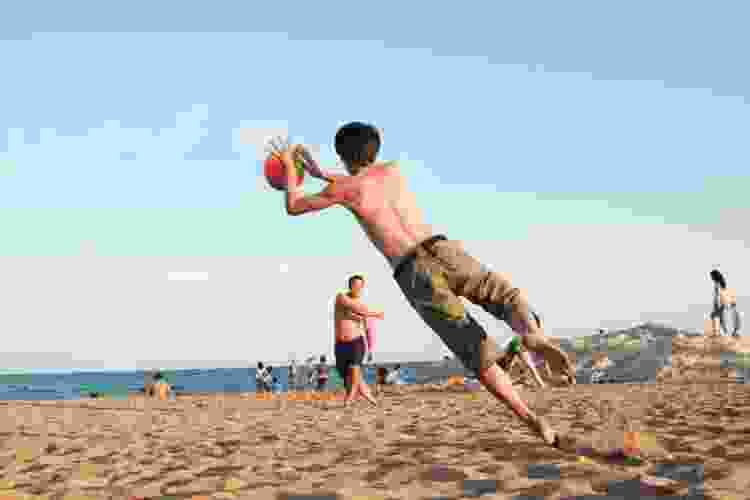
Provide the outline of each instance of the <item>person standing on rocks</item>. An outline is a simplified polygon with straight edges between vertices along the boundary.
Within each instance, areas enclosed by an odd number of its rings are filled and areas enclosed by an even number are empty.
[[[713,308],[710,316],[712,327],[712,334],[717,337],[723,332],[724,335],[730,335],[735,338],[739,338],[739,332],[741,328],[741,318],[736,306],[736,295],[734,291],[728,288],[726,279],[720,271],[714,269],[709,274],[714,285]]]

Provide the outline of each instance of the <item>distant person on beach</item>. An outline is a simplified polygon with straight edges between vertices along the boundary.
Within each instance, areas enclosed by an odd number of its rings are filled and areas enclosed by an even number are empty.
[[[282,388],[281,384],[277,377],[273,377],[272,379],[271,390],[272,393],[277,394],[281,392]]]
[[[288,379],[289,383],[289,390],[293,392],[296,388],[296,375],[297,377],[296,360],[291,360],[289,367]]]
[[[383,386],[386,384],[386,379],[388,375],[388,369],[385,367],[378,367],[376,370],[376,374],[375,393],[380,395]]]
[[[324,391],[329,379],[328,367],[325,354],[320,357],[320,362],[317,369],[317,391]]]
[[[262,362],[258,362],[256,372],[256,392],[269,392],[271,389],[271,367],[265,367]]]
[[[314,374],[315,370],[314,366],[315,356],[312,356],[307,358],[299,368],[298,373],[298,389],[300,390],[307,391],[312,386],[313,382]]]
[[[315,358],[313,356],[309,362],[306,377],[306,387],[312,391],[316,386],[317,370],[316,366],[314,362]]]
[[[713,308],[710,316],[712,327],[712,335],[719,336],[722,332],[726,335],[730,335],[735,338],[739,338],[739,332],[741,328],[741,318],[736,306],[736,293],[727,287],[727,283],[726,279],[720,271],[714,269],[709,274],[714,285]]]
[[[156,397],[161,400],[167,400],[171,394],[171,386],[164,379],[162,373],[157,371],[153,376],[153,382],[151,386],[150,394],[152,397]]]
[[[334,308],[336,369],[344,380],[347,393],[345,406],[361,396],[368,400],[373,406],[377,404],[362,374],[363,363],[366,352],[365,330],[367,317],[384,318],[383,313],[372,311],[361,302],[361,298],[365,283],[364,278],[360,275],[354,275],[348,279],[348,292],[337,293]]]
[[[340,128],[335,137],[335,149],[350,175],[338,175],[310,169],[312,175],[328,182],[326,188],[318,194],[305,196],[298,184],[295,158],[307,154],[302,146],[296,145],[275,147],[285,166],[287,191],[285,207],[287,214],[295,216],[318,211],[334,206],[344,206],[352,213],[374,245],[384,256],[394,271],[393,276],[408,302],[467,368],[476,373],[486,388],[509,407],[531,428],[540,434],[546,443],[557,446],[559,437],[546,421],[531,411],[514,388],[508,376],[496,363],[503,356],[495,342],[466,310],[460,297],[464,297],[506,323],[522,338],[525,347],[542,355],[555,371],[567,377],[568,383],[575,384],[575,369],[565,353],[551,343],[533,321],[527,299],[506,277],[491,270],[465,251],[461,243],[436,234],[426,222],[397,162],[375,162],[381,143],[379,131],[370,125],[354,121]],[[375,316],[379,314],[361,306],[358,314]],[[344,294],[340,294],[342,304],[351,304],[351,300]]]
[[[403,383],[401,376],[400,369],[401,371],[401,364],[396,364],[394,369],[390,371],[386,377],[385,381],[386,385],[402,385]]]

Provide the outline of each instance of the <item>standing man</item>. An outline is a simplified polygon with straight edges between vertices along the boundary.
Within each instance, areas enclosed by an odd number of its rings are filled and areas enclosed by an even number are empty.
[[[292,392],[296,389],[296,377],[297,375],[296,360],[292,359],[289,366],[288,382],[289,386],[289,391]]]
[[[285,208],[289,215],[301,215],[339,205],[345,207],[353,214],[368,237],[394,270],[394,278],[411,306],[454,353],[466,367],[478,375],[483,385],[550,445],[559,446],[559,436],[544,419],[534,413],[513,387],[510,378],[496,363],[503,356],[494,340],[466,310],[461,297],[467,299],[509,325],[513,331],[522,336],[525,347],[542,355],[553,368],[567,377],[568,383],[575,383],[575,370],[567,356],[544,336],[531,317],[528,299],[506,277],[491,270],[465,251],[460,242],[435,233],[425,219],[396,162],[376,162],[381,143],[379,132],[374,126],[358,122],[352,122],[340,128],[335,135],[335,149],[350,175],[337,175],[318,171],[313,174],[329,183],[319,194],[305,196],[297,182],[295,158],[305,154],[303,146],[274,146],[285,166],[287,186]],[[343,293],[341,303],[351,303]]]
[[[360,396],[364,397],[373,405],[377,404],[362,374],[362,367],[366,352],[365,330],[367,317],[373,317],[383,319],[383,313],[373,311],[360,302],[365,282],[361,275],[354,275],[348,279],[349,292],[336,294],[334,311],[335,333],[335,349],[336,367],[345,382],[347,393],[345,404],[349,403]]]
[[[272,373],[270,365],[266,368],[262,362],[258,362],[256,372],[256,392],[270,392],[271,388]]]
[[[323,392],[327,386],[329,377],[328,370],[327,360],[325,355],[320,355],[320,362],[317,369],[317,392]]]
[[[388,385],[402,385],[403,383],[400,376],[401,366],[400,364],[396,364],[393,370],[386,376],[385,383]]]
[[[306,364],[306,370],[304,376],[305,391],[315,389],[316,372],[315,361],[315,356],[312,356],[307,359]]]

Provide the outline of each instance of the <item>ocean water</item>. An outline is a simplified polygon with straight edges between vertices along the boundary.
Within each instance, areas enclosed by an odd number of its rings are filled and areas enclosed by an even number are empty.
[[[131,372],[82,372],[52,373],[25,373],[0,374],[0,400],[73,400],[90,397],[89,393],[96,392],[110,398],[127,398],[128,394],[139,393],[144,385],[145,371],[133,371]],[[236,393],[256,391],[256,368],[220,368],[218,369],[168,370],[161,371],[167,382],[172,385],[176,394],[205,393]],[[289,390],[288,367],[273,367],[273,376],[277,377],[284,391]],[[402,364],[401,377],[406,384],[417,382],[417,368]],[[335,368],[329,367],[329,390],[341,382]],[[376,367],[368,366],[365,370],[365,376],[368,383],[375,383]]]

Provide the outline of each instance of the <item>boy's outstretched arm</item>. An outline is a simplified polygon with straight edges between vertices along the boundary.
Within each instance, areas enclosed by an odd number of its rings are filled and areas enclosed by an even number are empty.
[[[299,154],[304,160],[304,168],[313,177],[329,182],[333,181],[333,174],[322,170],[317,163],[312,157],[305,147],[301,146],[297,148]]]
[[[286,210],[288,215],[295,216],[317,211],[330,207],[336,204],[339,201],[334,197],[330,185],[326,189],[319,193],[314,195],[305,196],[301,190],[288,190],[286,194]]]

